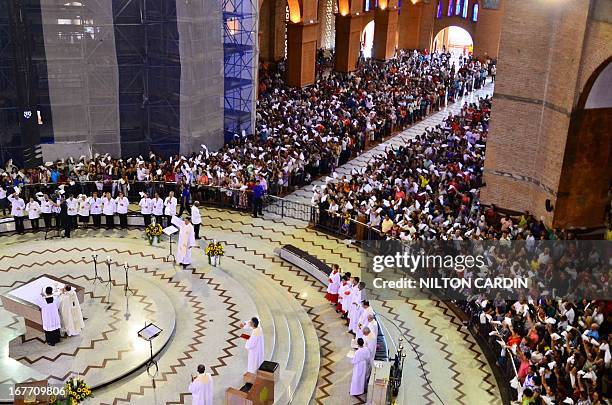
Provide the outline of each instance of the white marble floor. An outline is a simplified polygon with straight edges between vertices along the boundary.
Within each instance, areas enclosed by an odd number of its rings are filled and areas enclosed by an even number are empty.
[[[291,391],[294,404],[363,404],[365,399],[348,396],[352,365],[346,357],[351,339],[343,323],[323,297],[325,288],[319,282],[275,256],[275,249],[290,243],[330,264],[337,263],[345,270],[358,274],[361,254],[357,248],[315,230],[281,220],[253,219],[247,214],[212,208],[202,208],[203,226],[200,233],[208,239],[217,239],[226,245],[226,256],[219,267],[211,267],[200,250],[194,251],[194,269],[182,270],[163,260],[168,252],[167,241],[156,247],[146,244],[141,230],[119,231],[78,230],[72,239],[43,241],[42,233],[0,238],[0,294],[40,273],[56,274],[86,288],[88,302],[84,308],[88,332],[80,338],[67,340],[44,356],[41,341],[27,342],[32,351],[9,342],[22,331],[23,321],[0,307],[0,373],[10,374],[0,380],[64,373],[69,370],[83,375],[90,384],[98,385],[135,368],[132,373],[94,391],[92,403],[109,404],[113,403],[164,404],[192,403],[186,387],[198,363],[204,363],[215,375],[215,404],[222,403],[224,391],[228,386],[238,386],[246,366],[246,355],[237,322],[255,315],[260,316],[265,333],[267,357],[281,365],[281,385]],[[400,404],[435,403],[431,387],[448,403],[496,403],[496,384],[474,341],[442,303],[429,301],[401,302],[374,301],[373,305],[378,313],[391,320],[386,326],[390,342],[397,342],[400,333],[408,335],[424,361],[423,371],[414,352],[407,352],[405,378]],[[175,323],[174,331],[159,354],[159,374],[151,379],[138,360],[125,361],[137,351],[133,333],[146,320]],[[107,290],[93,286],[91,255],[95,250],[104,259],[108,254],[116,264],[127,262],[133,269],[130,285],[138,291],[129,301],[129,312],[123,294],[124,273],[120,268],[113,268],[112,311],[106,311],[102,297]],[[424,372],[432,386],[425,385]],[[59,365],[56,373],[50,364]]]

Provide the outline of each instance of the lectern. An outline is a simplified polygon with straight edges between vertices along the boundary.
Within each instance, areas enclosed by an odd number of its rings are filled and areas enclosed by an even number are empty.
[[[158,366],[157,362],[154,358],[152,342],[163,330],[152,323],[145,324],[145,327],[138,332],[138,336],[144,340],[150,342],[150,359],[147,363],[146,368],[149,376],[155,376],[158,371]],[[151,369],[154,365],[155,369],[155,373],[152,372]]]
[[[275,384],[278,380],[279,372],[279,366],[277,362],[264,361],[258,370],[256,374],[246,372],[243,377],[243,386],[239,389],[230,387],[226,390],[225,401],[225,405],[272,405],[274,402],[274,390]]]

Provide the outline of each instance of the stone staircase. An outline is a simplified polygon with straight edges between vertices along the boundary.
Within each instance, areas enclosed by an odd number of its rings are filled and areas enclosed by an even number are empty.
[[[313,400],[320,363],[320,348],[315,328],[307,314],[299,302],[285,290],[268,277],[238,262],[226,263],[232,259],[224,258],[223,271],[244,287],[255,306],[255,312],[260,318],[264,332],[265,340],[266,359],[279,363],[280,369],[280,380],[277,387],[275,404],[283,405],[288,403],[307,404]]]

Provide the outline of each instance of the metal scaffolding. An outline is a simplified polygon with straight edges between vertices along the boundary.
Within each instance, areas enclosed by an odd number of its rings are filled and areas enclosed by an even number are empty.
[[[247,135],[252,133],[254,129],[256,93],[255,89],[258,59],[258,25],[257,0],[223,0],[224,52],[224,125],[226,142],[232,139],[235,134],[241,135],[243,131]]]

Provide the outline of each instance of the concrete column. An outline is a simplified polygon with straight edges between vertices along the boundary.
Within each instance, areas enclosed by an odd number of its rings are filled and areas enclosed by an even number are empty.
[[[288,40],[287,47],[287,82],[288,86],[301,87],[315,82],[315,73],[316,49],[318,34],[318,22],[314,21],[311,23],[288,23],[287,28],[287,36]]]
[[[362,15],[344,15],[336,14],[335,51],[335,70],[341,72],[350,72],[356,70],[356,64],[360,51],[360,38],[362,23]]]
[[[419,38],[420,26],[422,21],[421,16],[424,3],[420,2],[413,4],[412,1],[404,1],[401,6],[401,12],[398,19],[398,29],[399,33],[398,46],[401,49],[415,49],[419,48]]]
[[[393,57],[396,45],[398,24],[398,13],[397,6],[390,3],[389,6],[382,8],[377,8],[375,12],[375,23],[373,47],[373,58],[382,61],[387,60]]]

